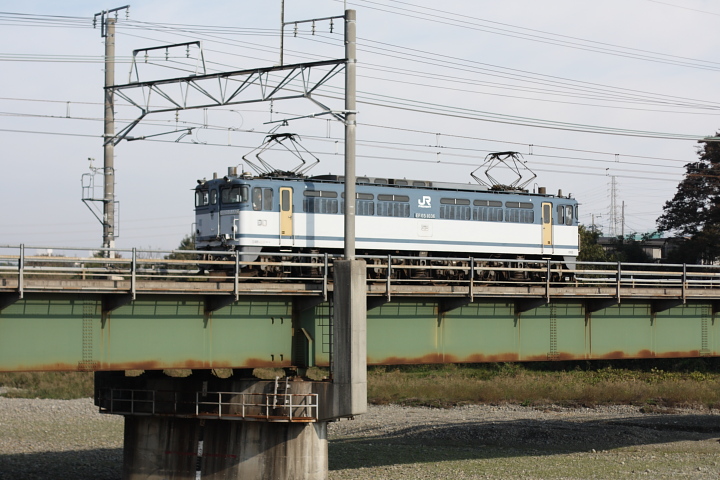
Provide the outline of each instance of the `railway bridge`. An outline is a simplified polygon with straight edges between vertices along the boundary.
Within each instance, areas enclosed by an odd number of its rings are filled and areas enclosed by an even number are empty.
[[[365,412],[366,365],[592,359],[693,357],[720,356],[720,326],[716,320],[720,297],[720,270],[709,266],[645,264],[579,264],[572,270],[557,262],[531,263],[493,259],[432,259],[413,265],[404,257],[370,257],[348,263],[325,255],[284,255],[258,262],[243,262],[235,253],[200,270],[194,260],[169,260],[138,250],[118,251],[114,258],[96,258],[76,252],[68,256],[28,254],[33,248],[2,247],[0,258],[0,371],[96,371],[95,402],[103,413],[125,415],[124,479],[184,478],[325,478],[327,471],[327,422]],[[260,366],[284,373],[263,381],[252,374]],[[311,381],[306,374],[313,367],[328,367],[328,377]],[[362,311],[361,322],[347,322],[353,311]],[[169,370],[193,372],[183,377],[167,376]]]

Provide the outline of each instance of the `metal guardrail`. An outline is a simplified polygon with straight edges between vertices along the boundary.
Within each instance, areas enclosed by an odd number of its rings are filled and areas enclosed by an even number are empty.
[[[318,394],[214,392],[186,392],[133,389],[107,389],[102,391],[99,401],[101,413],[125,415],[157,415],[237,420],[280,422],[316,422],[319,414]]]
[[[327,296],[328,290],[332,288],[332,263],[336,258],[327,254],[264,254],[255,261],[245,261],[241,252],[211,252],[218,259],[208,260],[166,258],[169,254],[202,255],[209,252],[181,250],[165,251],[133,249],[108,250],[114,258],[99,258],[91,255],[98,250],[75,248],[30,247],[20,246],[0,246],[0,291],[13,291],[22,298],[26,291],[95,291],[130,294],[134,300],[137,293],[166,293],[233,294],[237,300],[241,294],[299,294]],[[715,291],[720,299],[720,266],[679,264],[580,262],[570,268],[562,262],[546,260],[506,260],[494,258],[421,257],[413,256],[379,255],[375,256],[357,256],[367,261],[368,293],[390,297],[400,291],[427,291],[432,288],[445,295],[463,295],[471,298],[490,287],[507,287],[531,289],[534,295],[551,296],[553,289],[565,289],[564,295],[572,295],[569,288],[591,294],[591,289],[602,289],[602,294],[620,297],[623,291],[649,289],[657,291],[673,289],[672,295],[684,299],[689,295],[700,294],[706,296]],[[70,255],[27,254],[30,249],[37,251],[69,251]],[[78,255],[79,250],[86,252],[87,256]],[[299,285],[296,289],[288,288],[293,284]]]

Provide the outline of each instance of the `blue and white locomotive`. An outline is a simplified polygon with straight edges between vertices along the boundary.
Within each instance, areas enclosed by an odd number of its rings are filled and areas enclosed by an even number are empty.
[[[356,189],[356,251],[358,255],[393,255],[416,257],[418,266],[428,257],[444,257],[447,265],[453,265],[451,258],[510,259],[528,263],[547,259],[558,260],[573,268],[578,252],[578,202],[569,196],[525,192],[521,190],[496,190],[477,185],[401,179],[358,177]],[[264,255],[277,255],[285,252],[341,254],[343,247],[344,177],[333,175],[306,177],[279,173],[254,176],[248,173],[237,174],[235,168],[230,168],[227,176],[199,181],[195,189],[196,249],[210,251],[207,258],[213,259],[211,251],[239,251],[243,262],[261,261]],[[272,275],[270,270],[259,274]]]

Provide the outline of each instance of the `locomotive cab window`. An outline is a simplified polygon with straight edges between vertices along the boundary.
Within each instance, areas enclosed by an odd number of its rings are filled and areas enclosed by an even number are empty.
[[[214,189],[210,191],[210,204],[215,205],[218,203],[218,191],[215,189]]]
[[[197,207],[201,207],[209,205],[209,192],[206,190],[196,190],[195,195],[195,206]]]
[[[562,205],[557,207],[557,225],[561,225],[565,224],[565,206],[562,206]]]
[[[573,223],[573,207],[568,205],[569,206],[565,206],[566,213],[565,216],[565,224],[568,225],[572,225]]]
[[[272,211],[273,207],[273,192],[272,188],[268,188],[254,187],[252,193],[252,198],[253,210],[258,211]]]

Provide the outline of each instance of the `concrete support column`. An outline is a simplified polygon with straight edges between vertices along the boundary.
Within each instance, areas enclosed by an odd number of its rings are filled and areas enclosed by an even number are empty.
[[[367,412],[367,321],[366,284],[366,261],[356,260],[335,260],[334,265],[334,321],[333,344],[333,417],[347,417]]]
[[[125,416],[125,427],[123,480],[236,480],[245,479],[268,480],[282,479],[289,480],[326,480],[328,472],[327,422],[305,423],[284,423],[217,420],[206,420],[171,417]]]

